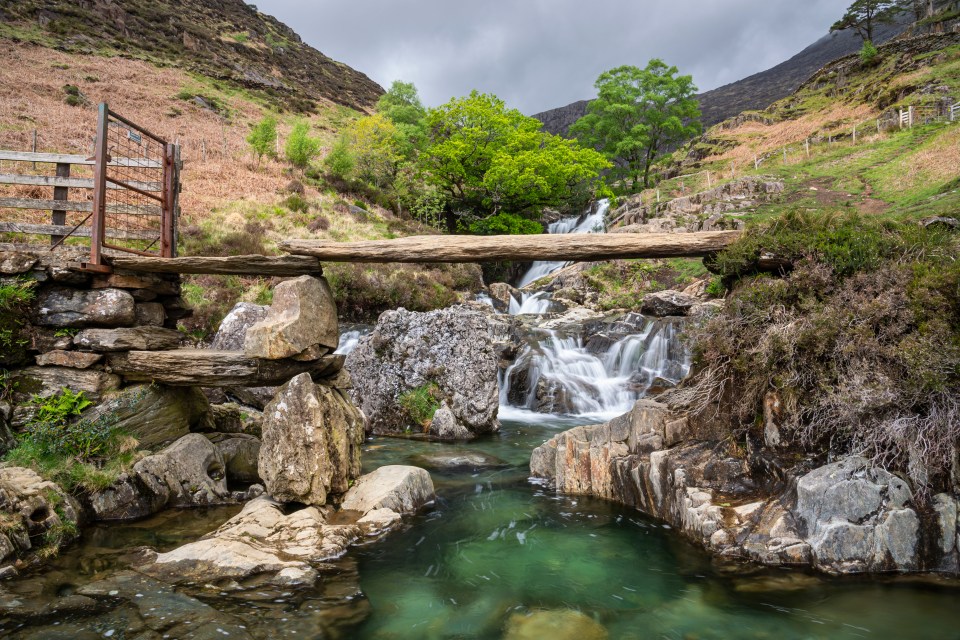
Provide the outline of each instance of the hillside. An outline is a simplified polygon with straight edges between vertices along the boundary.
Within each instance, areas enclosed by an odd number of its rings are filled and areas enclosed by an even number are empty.
[[[0,5],[0,37],[37,44],[72,53],[137,59],[183,69],[261,92],[297,111],[313,111],[312,101],[324,100],[359,110],[369,110],[383,92],[382,88],[363,74],[324,55],[303,42],[292,29],[241,0],[102,0],[95,2],[69,2],[61,0],[1,0]]]
[[[705,126],[711,126],[747,110],[763,109],[777,100],[787,97],[815,72],[834,59],[857,52],[863,44],[854,30],[846,30],[828,34],[789,59],[767,70],[698,95]],[[581,100],[571,104],[533,115],[543,123],[546,130],[552,133],[565,135],[571,125],[585,114],[589,100]],[[886,42],[904,32],[913,21],[906,14],[895,24],[878,26],[876,39],[878,43]],[[703,80],[694,77],[695,82]]]

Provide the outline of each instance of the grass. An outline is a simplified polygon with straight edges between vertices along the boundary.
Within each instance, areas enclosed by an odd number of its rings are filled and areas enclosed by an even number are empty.
[[[424,432],[428,431],[436,411],[440,408],[441,392],[435,383],[428,383],[412,390],[405,392],[399,396],[398,401],[412,423],[421,427]]]
[[[26,347],[28,343],[27,338],[23,335],[28,309],[34,298],[34,282],[23,280],[13,280],[0,284],[0,365],[14,365],[24,363],[27,359]]]

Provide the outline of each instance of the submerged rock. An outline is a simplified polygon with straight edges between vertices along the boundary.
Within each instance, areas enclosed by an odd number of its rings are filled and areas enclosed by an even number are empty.
[[[422,454],[414,457],[412,461],[415,465],[444,470],[493,468],[507,466],[506,462],[494,456],[478,451],[438,451],[440,452]]]
[[[353,396],[370,421],[372,432],[379,434],[396,434],[423,427],[415,423],[401,404],[401,396],[432,388],[439,397],[438,407],[445,404],[450,413],[443,412],[436,424],[427,423],[426,432],[433,437],[457,439],[499,430],[497,415],[499,406],[497,381],[498,361],[491,320],[480,310],[462,306],[424,313],[416,313],[401,309],[382,314],[375,329],[365,337],[348,357],[346,366],[354,382]]]
[[[542,610],[527,614],[515,613],[508,619],[504,640],[607,640],[608,632],[602,625],[580,611],[566,609],[564,610]]]
[[[259,475],[263,478],[268,494],[281,501],[318,505],[326,504],[329,494],[342,494],[349,488],[351,481],[360,475],[360,448],[364,434],[364,418],[342,392],[313,382],[308,373],[295,377],[280,389],[275,398],[265,409],[262,427],[262,445],[259,455]]]

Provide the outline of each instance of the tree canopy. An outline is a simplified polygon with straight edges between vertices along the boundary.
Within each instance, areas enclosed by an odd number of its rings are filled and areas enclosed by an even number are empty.
[[[831,28],[831,32],[850,28],[855,29],[865,42],[873,42],[874,28],[880,24],[890,24],[896,15],[904,10],[905,4],[904,0],[855,0],[848,8],[843,16]]]
[[[701,132],[699,104],[694,97],[697,90],[690,76],[680,76],[676,67],[666,65],[662,60],[652,59],[644,69],[633,66],[621,66],[602,73],[594,83],[599,95],[587,106],[587,114],[573,125],[570,131],[585,144],[598,148],[610,160],[622,166],[620,173],[632,177],[635,183],[641,181],[645,187],[650,185],[651,168],[668,147],[684,142]]]
[[[456,98],[439,107],[428,110],[425,120],[426,136],[418,164],[427,181],[444,194],[447,202],[446,214],[447,226],[452,231],[456,229],[460,220],[475,216],[483,218],[503,211],[510,213],[538,213],[543,207],[556,206],[585,196],[601,186],[600,173],[610,165],[600,154],[575,142],[542,132],[540,122],[506,106],[503,101],[493,95],[474,91],[468,96]]]

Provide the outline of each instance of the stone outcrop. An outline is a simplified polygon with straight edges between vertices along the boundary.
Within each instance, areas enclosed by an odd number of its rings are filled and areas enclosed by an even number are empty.
[[[2,467],[0,471],[0,549],[0,576],[5,577],[17,573],[11,563],[21,556],[38,549],[43,543],[55,545],[54,551],[62,544],[68,543],[76,537],[80,511],[78,503],[55,483],[42,479],[34,470],[18,467]]]
[[[281,388],[272,402],[265,408],[262,429],[262,445],[259,455],[259,472],[264,481],[268,494],[279,500],[320,506],[327,502],[328,496],[342,494],[349,488],[350,482],[360,475],[360,448],[364,435],[364,419],[342,391],[314,383],[308,374],[302,374],[295,377]]]
[[[676,290],[664,290],[648,294],[644,296],[641,308],[642,313],[656,317],[675,316],[685,316],[693,306],[699,302],[697,297]]]
[[[807,566],[829,573],[875,572],[957,567],[956,499],[938,495],[939,512],[936,536],[943,542],[940,552],[931,558],[921,545],[923,521],[906,482],[855,457],[810,470],[803,467],[785,471],[778,477],[755,478],[757,466],[746,457],[731,454],[720,434],[709,433],[709,427],[651,400],[639,400],[631,412],[602,425],[578,427],[558,435],[536,449],[531,456],[531,475],[547,479],[561,492],[598,496],[632,506],[667,522],[722,558],[752,561],[767,565]]]
[[[499,406],[497,381],[498,355],[495,348],[492,322],[483,311],[464,306],[423,313],[412,312],[402,309],[382,314],[375,328],[348,357],[346,366],[353,379],[353,397],[369,420],[372,431],[378,434],[394,434],[417,430],[440,438],[439,427],[443,427],[444,437],[473,436],[498,430],[497,410]],[[400,403],[403,394],[434,387],[440,398],[437,406],[449,409],[449,416],[438,411],[440,421],[425,427],[414,423]]]
[[[785,183],[772,177],[758,176],[748,176],[699,193],[676,198],[657,204],[644,203],[641,195],[630,197],[618,208],[609,214],[609,219],[619,225],[611,233],[632,232],[650,233],[715,231],[725,229],[741,229],[744,223],[738,217],[752,211],[759,205],[775,199],[783,193]]]
[[[253,357],[268,359],[284,359],[304,354],[309,359],[314,359],[336,349],[339,341],[339,332],[336,306],[328,283],[321,277],[302,276],[279,283],[274,289],[273,300],[265,318],[248,328],[244,341],[244,353]]]
[[[428,474],[421,469],[403,467],[377,477],[392,480],[388,489],[361,477],[345,497],[344,502],[366,510],[344,511],[334,519],[329,508],[310,506],[286,514],[281,504],[267,497],[258,498],[246,504],[241,512],[218,529],[200,540],[165,553],[155,554],[138,571],[170,583],[217,584],[220,589],[239,589],[241,580],[285,586],[313,584],[318,576],[316,565],[342,555],[348,547],[366,535],[379,535],[396,526],[403,515],[415,512],[433,499],[434,490]]]

